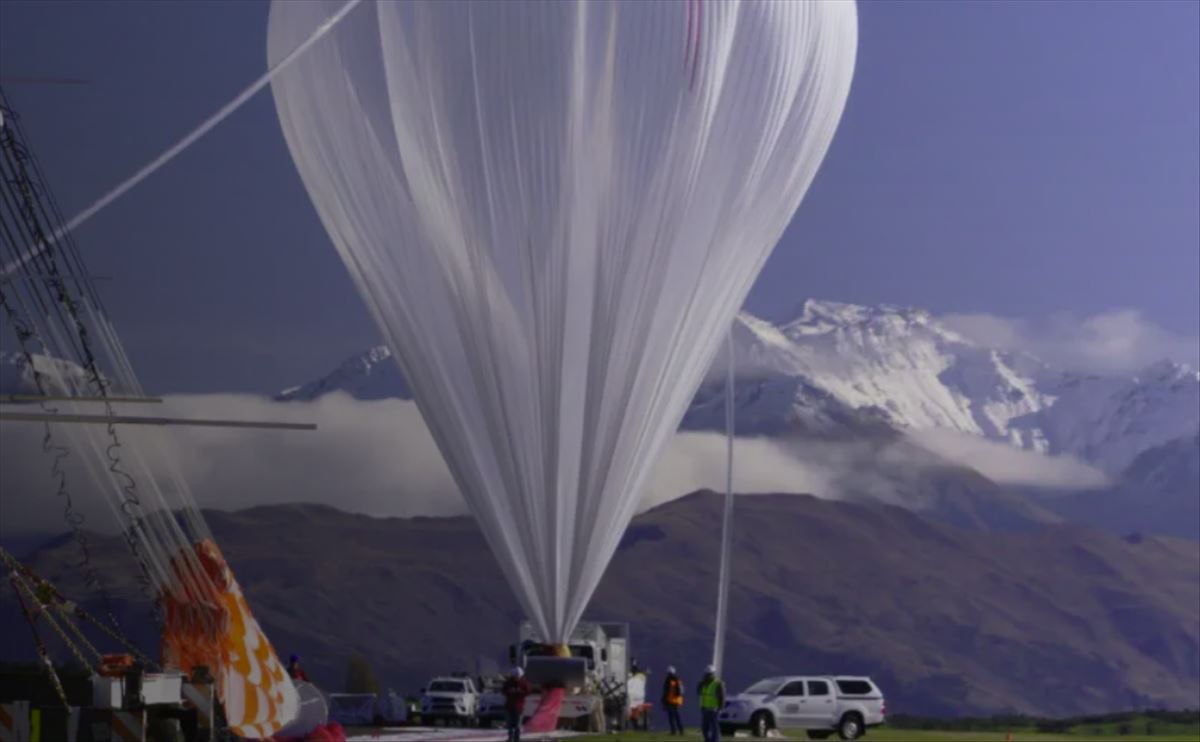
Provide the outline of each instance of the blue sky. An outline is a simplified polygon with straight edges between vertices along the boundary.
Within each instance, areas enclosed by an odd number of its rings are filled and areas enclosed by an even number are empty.
[[[750,298],[751,311],[783,317],[805,297],[918,305],[940,313],[996,315],[1034,320],[1064,313],[1078,318],[1129,308],[1168,331],[1191,339],[1200,333],[1200,8],[1196,2],[1109,2],[861,2],[859,63],[846,114],[824,167]],[[312,209],[287,153],[269,95],[263,94],[163,171],[81,229],[77,236],[96,273],[115,276],[101,288],[142,379],[153,391],[270,391],[312,379],[378,337]],[[6,85],[66,211],[73,213],[140,166],[234,95],[265,68],[265,2],[34,2],[0,1],[0,77],[80,77],[92,81],[82,86]]]

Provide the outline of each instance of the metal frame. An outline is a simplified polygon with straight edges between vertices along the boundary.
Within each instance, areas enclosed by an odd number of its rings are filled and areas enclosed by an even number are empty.
[[[310,423],[286,423],[251,421],[175,418],[167,417],[147,417],[116,415],[93,415],[89,414],[14,412],[0,409],[0,422],[27,422],[140,425],[267,429],[272,430],[317,430],[317,425]]]

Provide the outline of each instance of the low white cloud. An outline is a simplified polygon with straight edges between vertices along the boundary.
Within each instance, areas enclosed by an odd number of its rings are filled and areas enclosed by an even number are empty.
[[[272,431],[232,428],[171,427],[165,428],[122,426],[120,430],[127,459],[138,451],[159,480],[166,480],[172,458],[200,507],[235,510],[258,505],[301,502],[327,504],[345,510],[383,516],[450,515],[466,513],[465,506],[414,403],[396,400],[360,401],[336,393],[313,402],[284,404],[249,395],[186,395],[169,397],[155,414],[194,418],[318,423],[317,431]],[[5,522],[21,521],[25,528],[62,528],[61,508],[53,494],[54,481],[49,475],[51,459],[40,452],[42,426],[29,424],[0,425],[0,442],[6,455],[0,474]],[[76,443],[65,465],[75,505],[88,519],[90,528],[117,525],[107,505],[109,494],[99,489],[82,464],[86,453]],[[125,409],[128,415],[146,411]]]
[[[374,516],[443,516],[467,514],[467,508],[415,404],[398,400],[360,401],[340,393],[301,403],[281,403],[248,395],[186,395],[169,397],[156,414],[193,418],[317,423],[317,431],[269,431],[234,428],[173,427],[168,429],[126,426],[120,429],[127,458],[140,451],[152,471],[164,481],[172,458],[200,507],[232,510],[279,503],[319,503]],[[41,452],[43,427],[35,424],[6,424],[0,428],[0,448],[5,454],[0,476],[2,530],[62,530],[62,501],[55,497],[50,458]],[[725,440],[718,434],[684,433],[671,440],[648,486],[643,507],[658,505],[701,488],[725,488]],[[739,492],[826,492],[828,478],[816,467],[807,467],[777,443],[764,439],[738,440],[735,484]],[[108,496],[83,467],[84,455],[77,438],[64,465],[76,509],[87,517],[89,528],[113,528],[117,522],[108,504]]]
[[[1069,456],[1051,456],[952,430],[933,429],[909,432],[908,438],[922,448],[948,461],[972,468],[996,483],[1066,490],[1075,490],[1102,487],[1108,483],[1106,475],[1096,468]]]
[[[828,497],[834,493],[831,473],[822,467],[800,459],[785,445],[766,438],[740,438],[735,440],[733,491],[743,494],[802,493]],[[653,507],[701,489],[724,491],[727,479],[727,440],[722,434],[690,432],[676,435],[658,463],[643,501],[643,509]]]
[[[1200,364],[1200,338],[1184,336],[1170,331],[1148,319],[1137,309],[1117,309],[1082,318],[1066,314],[1059,314],[1043,320],[1018,319],[986,314],[950,314],[942,318],[945,323],[963,335],[981,344],[1006,350],[1028,352],[1057,367],[1069,370],[1099,373],[1132,373],[1163,359],[1195,365]]]
[[[313,402],[282,403],[247,395],[194,395],[170,397],[157,413],[182,417],[317,423],[317,432],[269,431],[228,428],[120,428],[127,460],[135,470],[134,452],[140,453],[149,469],[165,482],[172,459],[201,507],[234,510],[255,506],[298,502],[327,504],[343,510],[377,516],[445,516],[467,514],[467,508],[414,403],[397,400],[362,401],[334,393]],[[739,437],[735,450],[735,491],[742,493],[804,493],[826,498],[865,497],[914,508],[922,508],[922,468],[947,461],[971,467],[998,483],[1061,488],[1086,488],[1104,485],[1104,474],[1074,459],[1044,456],[964,434],[925,430],[894,441],[794,441]],[[51,457],[41,452],[43,427],[32,424],[0,425],[0,492],[0,536],[17,531],[62,531],[62,499],[55,496]],[[699,489],[725,489],[725,438],[718,433],[681,433],[671,440],[647,485],[642,509],[656,506]],[[119,521],[108,503],[110,497],[82,465],[86,458],[77,438],[64,465],[75,506],[93,529],[114,529]]]

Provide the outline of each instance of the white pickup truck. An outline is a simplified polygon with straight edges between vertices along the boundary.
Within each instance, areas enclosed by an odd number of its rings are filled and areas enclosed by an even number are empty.
[[[827,739],[835,733],[843,740],[857,739],[865,734],[868,728],[884,722],[886,709],[883,694],[869,678],[840,676],[780,676],[758,681],[741,693],[728,698],[718,717],[723,733],[731,735],[738,729],[749,729],[756,737],[765,737],[772,728],[806,729],[810,739]]]
[[[469,677],[451,676],[453,677],[438,677],[431,680],[422,692],[420,711],[422,723],[431,724],[441,721],[447,725],[454,724],[465,726],[475,726],[480,699],[480,692],[475,685],[475,681]]]

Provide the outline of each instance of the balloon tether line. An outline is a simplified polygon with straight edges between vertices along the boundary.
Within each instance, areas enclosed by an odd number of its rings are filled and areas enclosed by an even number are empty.
[[[149,163],[102,196],[57,230],[46,240],[33,246],[3,268],[0,276],[6,276],[39,254],[50,244],[54,243],[84,223],[176,157],[235,111],[272,81],[276,75],[287,67],[342,20],[352,10],[360,4],[363,0],[349,0],[340,10],[315,29],[312,34],[228,103]]]
[[[726,420],[726,461],[727,465],[720,560],[717,611],[714,636],[713,664],[719,677],[722,670],[727,621],[731,560],[733,504],[733,474],[734,416],[735,364],[733,331],[736,324],[736,320],[729,330],[727,351],[728,359],[725,406]]]

